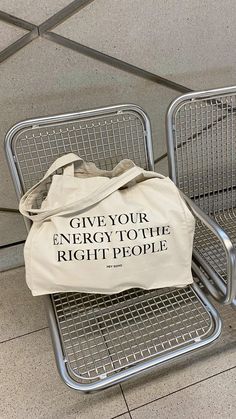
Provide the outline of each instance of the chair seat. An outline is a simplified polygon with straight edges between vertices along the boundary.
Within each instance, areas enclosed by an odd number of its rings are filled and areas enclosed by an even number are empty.
[[[185,288],[149,291],[133,290],[110,296],[75,293],[54,294],[45,298],[50,330],[58,369],[62,379],[71,388],[86,392],[101,389],[120,382],[150,368],[213,342],[221,334],[221,322],[219,314],[210,303],[202,290],[195,283]],[[131,158],[139,167],[154,169],[152,149],[150,123],[144,111],[135,105],[118,105],[109,107],[63,115],[33,119],[16,124],[6,136],[6,154],[19,199],[24,192],[41,179],[53,161],[58,157],[70,152],[74,152],[87,161],[93,161],[102,169],[111,170],[122,158]]]
[[[51,296],[59,328],[59,331],[68,372],[71,378],[82,384],[95,383],[110,377],[116,383],[116,376],[123,370],[139,365],[140,369],[147,368],[145,362],[152,361],[153,365],[163,362],[163,356],[168,359],[179,354],[178,349],[182,353],[189,351],[197,346],[208,342],[209,337],[212,341],[215,337],[217,328],[212,314],[191,285],[185,288],[146,291],[138,289],[134,289],[113,295],[96,295],[76,293],[55,294]]]

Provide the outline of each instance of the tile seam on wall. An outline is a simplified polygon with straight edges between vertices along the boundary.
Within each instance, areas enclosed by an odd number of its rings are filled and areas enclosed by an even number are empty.
[[[144,403],[141,405],[130,409],[129,411],[131,415],[131,419],[132,417],[132,412],[141,408],[168,397],[174,394],[178,393],[196,385],[201,383],[218,376],[223,374],[226,372],[236,369],[236,365],[232,367],[231,367],[214,374],[207,377],[203,379],[190,384],[180,388],[167,394],[160,397],[158,397],[148,402]]]

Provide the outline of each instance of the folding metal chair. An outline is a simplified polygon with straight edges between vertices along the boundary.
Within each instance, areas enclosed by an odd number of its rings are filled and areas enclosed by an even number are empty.
[[[188,197],[186,199],[197,219],[194,248],[194,257],[201,268],[200,275],[205,285],[214,297],[223,303],[236,305],[236,190],[236,87],[225,88],[186,94],[176,99],[170,106],[167,116],[167,140],[170,175],[181,191]]]
[[[147,291],[134,289],[111,296],[74,293],[54,294],[45,298],[54,351],[59,372],[64,382],[72,388],[86,392],[104,388],[118,383],[147,369],[204,346],[218,337],[221,331],[221,321],[217,312],[196,283],[194,285],[179,289],[167,289]],[[141,167],[153,169],[153,161],[151,135],[149,120],[143,110],[134,105],[122,105],[75,113],[41,118],[20,122],[9,131],[6,137],[6,153],[18,198],[29,188],[40,179],[53,161],[59,156],[72,151],[77,153],[87,161],[93,161],[102,168],[110,169],[122,158],[131,158]]]

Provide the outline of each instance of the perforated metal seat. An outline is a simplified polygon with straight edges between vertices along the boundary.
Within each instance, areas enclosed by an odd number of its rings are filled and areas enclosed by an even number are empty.
[[[197,223],[195,238],[195,257],[215,284],[214,296],[222,302],[235,304],[236,288],[236,164],[236,86],[223,89],[217,89],[209,91],[191,93],[180,97],[171,104],[167,116],[168,138],[168,149],[170,176],[185,195],[189,197],[188,203],[196,215]],[[211,285],[208,280],[210,290]]]
[[[203,346],[211,342],[219,336],[221,329],[221,322],[218,314],[196,283],[183,289],[167,289],[147,291],[133,289],[128,291],[110,296],[74,293],[53,294],[46,299],[47,312],[58,369],[63,380],[72,388],[84,391],[89,391],[104,388],[122,381],[146,369]],[[150,127],[148,118],[140,108],[134,105],[122,105],[77,113],[36,119],[21,122],[10,130],[6,138],[6,154],[19,199],[23,192],[39,180],[57,157],[65,153],[73,151],[88,161],[93,161],[102,168],[110,169],[122,158],[131,158],[140,166],[153,169],[153,160]]]

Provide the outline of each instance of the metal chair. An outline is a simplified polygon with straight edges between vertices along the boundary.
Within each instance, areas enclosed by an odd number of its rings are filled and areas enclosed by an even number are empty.
[[[120,382],[145,370],[206,345],[218,337],[221,331],[221,321],[217,312],[208,300],[198,285],[193,285],[180,289],[167,289],[147,291],[134,289],[111,296],[74,293],[54,294],[45,298],[54,351],[59,372],[64,382],[72,388],[86,392],[101,389]],[[153,161],[151,135],[149,120],[141,108],[134,105],[122,105],[75,113],[41,118],[20,122],[9,131],[6,137],[6,154],[18,198],[29,188],[40,179],[53,161],[59,156],[72,151],[77,153],[87,161],[93,161],[102,168],[111,169],[119,160],[129,157],[142,167],[153,169]]]
[[[169,108],[167,116],[167,141],[170,176],[183,193],[197,220],[194,248],[194,257],[201,268],[200,275],[205,285],[215,298],[225,304],[236,305],[236,172],[236,87],[225,88],[186,94],[176,99]]]

